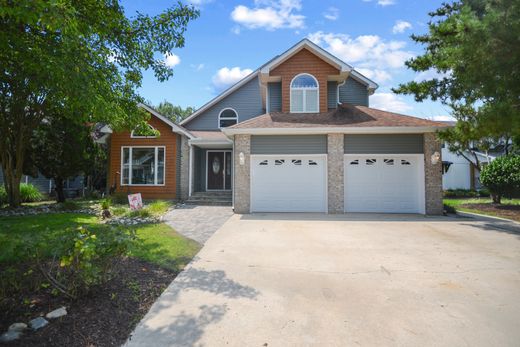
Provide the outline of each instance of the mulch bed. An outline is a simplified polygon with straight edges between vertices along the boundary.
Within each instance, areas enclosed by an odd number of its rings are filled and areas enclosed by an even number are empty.
[[[518,221],[520,222],[520,205],[493,204],[491,203],[483,203],[481,204],[465,204],[461,205],[461,207],[473,210],[476,210],[490,213],[497,216]]]
[[[125,258],[118,267],[116,274],[110,282],[100,288],[95,289],[87,296],[74,301],[61,297],[57,297],[43,290],[37,293],[25,292],[21,291],[19,295],[0,301],[0,334],[6,331],[10,324],[17,322],[25,322],[63,306],[67,308],[68,315],[51,321],[47,326],[35,332],[28,330],[17,342],[6,344],[10,346],[118,346],[124,343],[137,324],[158,297],[175,277],[177,273],[134,258]],[[31,305],[23,304],[24,300],[30,300]]]

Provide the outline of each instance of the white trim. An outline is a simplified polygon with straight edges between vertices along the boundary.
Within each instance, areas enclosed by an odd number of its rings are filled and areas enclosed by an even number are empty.
[[[189,179],[189,180],[188,194],[190,198],[192,195],[192,187],[193,177],[192,179],[193,173],[193,154],[194,156],[193,149],[193,145],[189,143],[189,173],[188,171]]]
[[[134,135],[134,133],[135,129],[131,131],[131,133],[130,137],[132,138],[149,139],[157,138],[157,136],[155,135],[150,136],[146,135],[142,136],[143,135]],[[150,124],[148,122],[147,125],[153,131],[157,131],[157,129]]]
[[[304,72],[305,73],[300,73],[293,77],[289,85],[289,99],[290,113],[320,113],[320,100],[319,95],[320,89],[319,91],[320,86],[318,81],[312,74]],[[296,87],[292,87],[294,80],[301,76],[309,76],[313,78],[316,83],[317,87],[308,88]],[[317,91],[317,111],[306,111],[306,104],[307,90]],[[294,111],[292,108],[292,90],[301,90],[303,98],[302,111]]]
[[[205,104],[203,106],[188,117],[187,117],[178,124],[183,125],[187,123],[199,115],[207,110],[218,102],[226,97],[250,81],[258,75],[258,70],[256,70],[232,86],[216,97]]]
[[[419,154],[418,153],[412,154],[395,153],[377,154],[364,153],[358,154],[352,154],[344,154],[344,166],[347,162],[346,158],[358,157],[374,157],[378,158],[396,156],[396,157],[403,156],[413,157],[418,159],[418,164],[417,169],[419,174],[418,181],[418,190],[419,211],[420,214],[425,214],[425,208],[426,204],[425,197],[425,157],[423,153]],[[343,194],[345,195],[346,188],[345,179],[345,171],[344,174],[344,190]],[[347,207],[345,201],[344,203],[344,212],[349,213],[346,211]]]
[[[140,145],[136,146],[121,146],[120,171],[120,186],[140,186],[145,187],[162,186],[166,186],[166,146],[153,146]],[[132,160],[133,148],[154,148],[154,182],[157,182],[158,154],[158,149],[161,148],[163,149],[164,157],[163,183],[161,184],[153,183],[155,184],[131,184],[133,176],[132,171]],[[128,184],[123,184],[123,180],[124,172],[123,168],[124,156],[124,151],[125,147],[129,149],[129,175]]]
[[[323,213],[328,214],[328,192],[329,188],[328,165],[328,154],[249,154],[250,174],[250,180],[249,185],[250,199],[249,203],[250,209],[249,213],[255,213],[252,208],[253,206],[253,196],[251,187],[253,178],[253,167],[252,163],[254,158],[261,157],[275,158],[278,157],[297,157],[295,158],[304,157],[316,157],[325,159],[324,165],[325,173],[324,172],[325,180],[325,211],[315,213]],[[308,213],[307,211],[302,213]],[[297,211],[293,213],[298,213]]]
[[[433,132],[444,128],[445,127],[432,126],[412,127],[408,127],[402,126],[404,127],[319,127],[297,128],[223,128],[222,131],[226,136],[230,136],[240,134],[263,135],[271,135],[278,134],[282,135],[303,134],[330,134],[334,133],[353,134],[406,134],[417,134]]]
[[[206,164],[205,187],[206,191],[230,191],[233,189],[225,189],[226,184],[225,173],[226,168],[225,161],[225,153],[231,153],[231,165],[233,168],[233,154],[232,150],[206,150]],[[208,186],[208,174],[209,170],[208,155],[209,152],[220,152],[224,153],[223,164],[223,189],[209,189]],[[233,175],[231,178],[232,182],[233,180]],[[233,184],[230,185],[233,186]]]
[[[270,113],[270,103],[269,105],[270,99],[270,92],[268,86],[269,82],[268,81],[265,85],[266,91],[266,113]]]
[[[340,91],[339,91],[341,86],[345,85],[346,81],[346,78],[342,83],[338,83],[337,85],[337,89],[336,91],[337,95],[337,99],[336,104],[341,104],[340,99]]]
[[[219,129],[226,128],[220,126],[220,121],[223,120],[229,120],[236,119],[236,123],[232,125],[234,125],[239,123],[239,116],[237,111],[233,108],[229,107],[224,107],[219,113],[217,120],[217,128]],[[230,110],[234,112],[236,116],[234,117],[221,117],[222,113],[227,110]]]
[[[179,133],[184,135],[191,139],[195,137],[185,129],[176,124],[166,117],[162,115],[157,111],[150,107],[144,104],[140,103],[139,102],[138,106],[144,109],[161,120],[165,123],[171,126],[173,132]]]

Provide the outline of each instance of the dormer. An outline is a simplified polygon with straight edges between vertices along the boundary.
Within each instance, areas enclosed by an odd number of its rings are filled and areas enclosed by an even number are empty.
[[[368,106],[368,96],[373,94],[378,85],[356,71],[352,67],[308,40],[304,39],[288,50],[260,68],[259,78],[261,84],[265,86],[266,94],[265,102],[267,112],[302,113],[313,113],[326,112],[331,109],[336,108],[338,103],[344,102]]]

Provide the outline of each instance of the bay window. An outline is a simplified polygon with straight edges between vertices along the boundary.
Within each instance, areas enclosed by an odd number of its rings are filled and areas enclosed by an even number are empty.
[[[156,147],[122,147],[122,153],[121,164],[122,168],[121,173],[121,185],[164,185],[165,177],[165,147],[161,146]]]
[[[313,75],[303,73],[298,75],[291,81],[290,90],[290,113],[315,113],[319,112],[319,87],[318,82]]]

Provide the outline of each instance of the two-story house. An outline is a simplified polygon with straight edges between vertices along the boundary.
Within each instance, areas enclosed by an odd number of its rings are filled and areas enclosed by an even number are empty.
[[[371,212],[439,214],[442,210],[442,177],[441,148],[434,132],[446,124],[369,108],[369,98],[379,86],[344,62],[305,38],[285,52],[277,56],[203,106],[177,125],[147,106],[142,106],[153,115],[148,124],[162,133],[160,137],[152,138],[128,132],[116,133],[111,135],[110,181],[119,192],[141,192],[145,198],[166,198],[186,200],[200,192],[222,194],[229,192],[236,213],[264,212],[322,212],[326,213]]]

